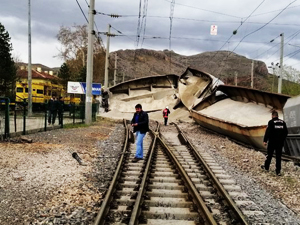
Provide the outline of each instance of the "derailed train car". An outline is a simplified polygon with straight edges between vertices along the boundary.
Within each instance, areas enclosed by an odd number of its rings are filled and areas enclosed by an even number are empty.
[[[288,131],[288,136],[285,143],[285,150],[289,155],[293,156],[300,157],[300,96],[298,96],[288,99],[283,109],[284,115],[284,119],[287,125]]]
[[[266,148],[263,144],[263,137],[267,126],[267,122],[271,119],[271,110],[277,110],[281,119],[283,116],[283,108],[289,96],[265,92],[249,88],[226,85],[220,84],[221,82],[210,74],[189,68],[180,78],[178,84],[181,102],[188,108],[193,119],[202,126],[232,138],[236,140],[258,148]],[[185,90],[188,90],[188,95]],[[181,80],[187,80],[184,82]]]
[[[284,95],[279,95],[248,88],[225,85],[221,85],[216,88],[214,93],[199,103],[191,110],[191,114],[195,121],[205,127],[230,137],[239,141],[253,146],[260,149],[265,147],[263,144],[263,137],[267,126],[267,122],[271,119],[271,110],[277,110],[282,119],[282,111],[285,103],[289,97]]]

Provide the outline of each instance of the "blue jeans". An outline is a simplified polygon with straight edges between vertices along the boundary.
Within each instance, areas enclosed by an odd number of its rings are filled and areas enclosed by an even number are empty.
[[[141,158],[142,160],[143,156],[143,139],[145,135],[145,133],[143,134],[139,132],[141,131],[136,131],[136,152],[135,157],[137,158]]]

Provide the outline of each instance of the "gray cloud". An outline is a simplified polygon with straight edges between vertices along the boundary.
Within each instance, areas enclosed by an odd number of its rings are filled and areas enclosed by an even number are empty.
[[[189,55],[200,53],[204,51],[218,51],[224,44],[223,50],[233,50],[244,37],[244,39],[234,52],[253,58],[269,61],[279,59],[279,46],[280,38],[275,39],[271,44],[270,40],[276,38],[280,33],[284,33],[286,43],[284,56],[297,50],[299,48],[287,44],[300,45],[300,35],[296,36],[292,39],[288,37],[300,30],[300,23],[298,19],[299,3],[296,2],[283,12],[269,24],[260,30],[245,38],[246,35],[258,29],[273,18],[293,0],[279,1],[246,0],[241,1],[235,0],[224,1],[220,0],[207,1],[191,0],[176,0],[172,31],[172,49],[176,52]],[[60,66],[61,61],[52,57],[58,53],[56,49],[59,45],[56,39],[56,35],[61,25],[70,26],[77,24],[87,24],[75,0],[31,0],[32,8],[32,18],[33,52],[38,55],[39,62],[51,66]],[[101,15],[95,15],[95,21],[100,32],[106,32],[108,23],[129,37],[116,37],[111,39],[111,51],[128,48],[132,49],[136,48],[136,41],[139,7],[139,0],[126,1],[122,0],[96,0],[96,10],[99,12],[133,16],[131,17],[112,18]],[[0,21],[10,33],[15,51],[20,53],[21,60],[27,61],[27,11],[28,1],[12,0],[1,0]],[[170,19],[170,0],[151,0],[148,4],[148,13],[144,43],[142,47],[159,50],[168,49],[169,45]],[[300,53],[286,59],[288,64],[300,69]],[[210,28],[213,24],[218,26],[218,36],[210,36]],[[88,18],[88,8],[85,0],[78,0]],[[262,1],[262,4],[245,23],[241,24]],[[233,36],[226,45],[225,42],[240,25],[237,34]],[[101,35],[105,44],[106,37]],[[153,36],[162,38],[148,39]],[[143,40],[141,36],[139,48]],[[273,45],[278,45],[270,50]],[[112,32],[117,33],[113,28]]]

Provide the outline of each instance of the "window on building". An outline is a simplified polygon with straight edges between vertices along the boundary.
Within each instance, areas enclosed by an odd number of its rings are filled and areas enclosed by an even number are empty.
[[[23,88],[19,87],[18,87],[16,91],[19,93],[22,93],[23,92]]]
[[[44,93],[43,90],[39,89],[37,89],[37,94],[43,94]]]
[[[28,88],[25,88],[25,93],[28,93]]]

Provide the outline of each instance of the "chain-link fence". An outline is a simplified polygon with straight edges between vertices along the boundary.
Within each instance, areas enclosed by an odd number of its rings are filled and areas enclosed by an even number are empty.
[[[53,129],[62,128],[69,124],[84,123],[85,113],[85,104],[74,105],[76,104],[64,105],[61,110],[48,110],[48,104],[39,105],[38,110],[34,110],[32,115],[28,117],[28,107],[26,101],[22,104],[15,105],[9,103],[9,98],[0,98],[1,107],[0,108],[0,136],[2,139],[19,135],[32,133],[41,131],[45,131]],[[94,122],[96,119],[96,115],[98,111],[99,104],[92,104],[92,118]]]

